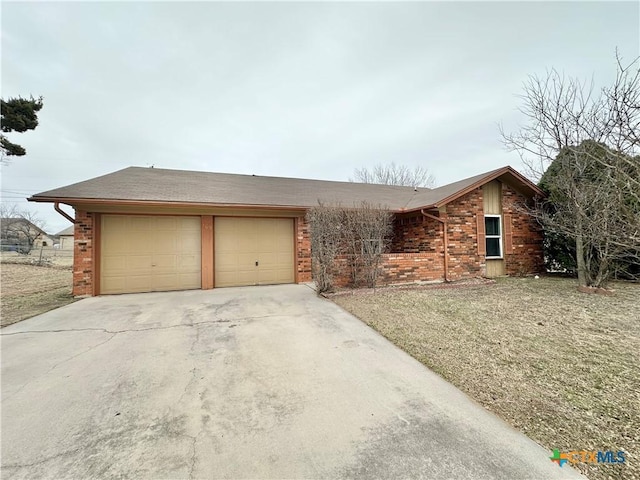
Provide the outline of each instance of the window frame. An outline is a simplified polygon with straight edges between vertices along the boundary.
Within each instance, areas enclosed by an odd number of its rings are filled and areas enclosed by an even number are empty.
[[[498,214],[484,214],[485,224],[485,259],[504,259],[503,234],[502,215]],[[489,235],[487,232],[486,218],[498,218],[499,231],[497,235]],[[489,256],[488,254],[489,248],[488,250],[487,240],[491,238],[492,239],[498,239],[499,251],[499,256]]]

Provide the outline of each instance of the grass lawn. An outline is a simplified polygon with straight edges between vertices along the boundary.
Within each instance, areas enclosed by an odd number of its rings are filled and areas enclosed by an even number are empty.
[[[618,465],[577,463],[576,467],[592,479],[640,479],[640,285],[615,284],[616,295],[610,296],[577,293],[574,280],[557,278],[504,278],[494,284],[452,288],[429,288],[406,290],[381,289],[376,292],[360,291],[334,296],[333,300],[483,405],[545,447],[562,451],[622,450],[626,451],[626,464]]]
[[[74,300],[71,293],[72,275],[71,267],[48,267],[20,264],[2,263],[0,267],[1,271],[0,280],[0,300],[1,304],[0,319],[1,326],[3,327],[73,302]]]

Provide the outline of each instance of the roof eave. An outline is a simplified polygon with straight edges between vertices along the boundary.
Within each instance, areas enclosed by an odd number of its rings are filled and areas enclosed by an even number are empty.
[[[186,207],[209,208],[213,207],[218,208],[268,209],[287,210],[306,210],[311,207],[295,205],[274,205],[252,204],[219,203],[201,202],[160,201],[146,200],[101,199],[89,198],[48,197],[39,196],[27,197],[27,201],[45,203],[60,203],[72,206],[94,205],[133,206],[146,206],[165,207],[182,208]]]

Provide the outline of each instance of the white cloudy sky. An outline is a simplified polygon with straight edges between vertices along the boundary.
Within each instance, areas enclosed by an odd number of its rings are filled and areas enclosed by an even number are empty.
[[[615,73],[614,55],[616,46],[626,60],[640,54],[640,2],[584,2],[558,3],[477,2],[301,3],[227,3],[204,2],[2,3],[2,97],[42,95],[45,103],[37,130],[9,137],[27,149],[27,154],[2,167],[2,200],[37,210],[53,234],[69,224],[48,205],[27,204],[23,196],[111,172],[131,165],[338,180],[347,180],[355,168],[392,161],[429,168],[440,185],[507,164],[520,168],[519,156],[502,148],[497,123],[514,129],[519,120],[517,95],[528,74],[543,74],[552,66],[571,76],[594,78],[597,85],[610,81]]]

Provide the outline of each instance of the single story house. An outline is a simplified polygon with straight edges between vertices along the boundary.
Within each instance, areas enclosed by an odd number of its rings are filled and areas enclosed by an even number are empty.
[[[64,250],[73,250],[74,246],[74,225],[72,225],[55,234],[59,239],[59,249]]]
[[[349,205],[366,201],[387,206],[394,214],[394,236],[390,251],[383,255],[381,280],[389,284],[441,280],[454,280],[469,277],[535,273],[543,270],[542,232],[538,223],[519,207],[543,193],[534,184],[510,167],[504,167],[434,189],[302,179],[131,167],[104,176],[33,195],[28,201],[53,203],[57,211],[74,221],[74,258],[73,291],[76,296],[285,283],[302,283],[312,281],[310,235],[304,213],[319,202]],[[75,208],[75,220],[61,209],[60,203]]]
[[[28,219],[21,217],[7,217],[5,218],[0,218],[0,242],[2,251],[15,251],[21,253],[29,253],[31,250],[43,247],[52,247],[55,241],[55,236],[47,233]]]

